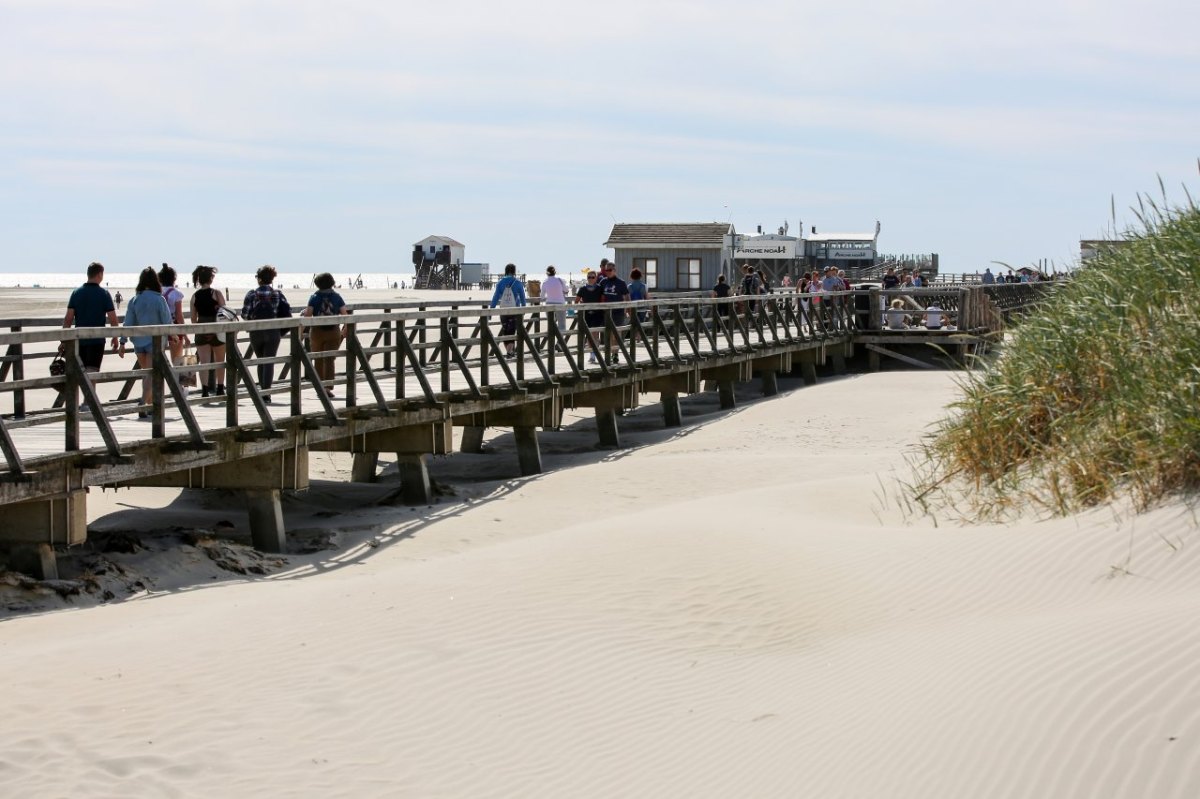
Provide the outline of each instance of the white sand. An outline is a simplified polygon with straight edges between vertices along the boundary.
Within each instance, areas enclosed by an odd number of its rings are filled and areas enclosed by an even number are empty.
[[[424,509],[366,507],[333,517],[312,514],[340,490],[326,483],[289,509],[289,527],[323,526],[345,530],[342,550],[298,558],[269,578],[185,591],[186,575],[135,601],[13,618],[0,625],[0,667],[9,685],[0,742],[0,796],[816,796],[1200,796],[1200,582],[1195,519],[1180,506],[1119,520],[1110,509],[1054,522],[957,528],[906,519],[886,493],[908,448],[954,393],[947,374],[896,372],[829,381],[719,414],[711,397],[692,402],[685,429],[663,433],[655,405],[621,420],[629,449],[596,454],[590,426],[541,436],[549,472],[533,479],[471,482],[468,477],[516,473],[511,441],[494,431],[495,454],[437,459],[435,477],[459,485],[460,499]],[[174,503],[155,522],[242,516],[185,494],[124,492],[92,497],[98,513],[124,502]],[[352,507],[387,486],[346,489]],[[314,468],[332,474],[347,463],[320,456]]]

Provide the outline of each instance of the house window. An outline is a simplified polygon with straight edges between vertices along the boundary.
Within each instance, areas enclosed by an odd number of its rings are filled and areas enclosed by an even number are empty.
[[[643,279],[648,289],[653,289],[657,288],[657,258],[633,258],[633,268],[640,269],[643,275]]]
[[[677,271],[676,288],[682,290],[695,290],[701,288],[701,258],[678,258],[677,263]]]

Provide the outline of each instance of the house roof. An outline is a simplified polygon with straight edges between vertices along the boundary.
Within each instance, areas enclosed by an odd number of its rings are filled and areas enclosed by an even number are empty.
[[[723,247],[725,236],[734,232],[734,225],[728,223],[666,223],[640,224],[615,223],[604,246],[615,247],[650,246],[687,246],[713,248]]]
[[[455,246],[466,246],[461,243],[447,236],[431,235],[420,241],[413,244],[416,245],[421,245],[433,242],[446,245]]]

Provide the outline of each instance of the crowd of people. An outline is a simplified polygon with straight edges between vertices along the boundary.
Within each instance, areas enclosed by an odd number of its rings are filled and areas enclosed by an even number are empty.
[[[62,327],[122,327],[121,334],[112,336],[111,350],[123,359],[130,344],[140,369],[152,368],[156,338],[167,351],[171,366],[183,366],[193,357],[194,363],[204,367],[197,371],[202,397],[221,397],[225,395],[225,342],[217,332],[196,335],[194,356],[186,353],[193,344],[186,333],[156,337],[138,333],[135,328],[152,325],[182,325],[186,322],[205,323],[238,319],[255,320],[290,318],[293,310],[283,292],[273,286],[278,271],[268,264],[256,271],[257,287],[247,292],[239,309],[231,308],[224,293],[212,287],[218,268],[201,264],[193,270],[190,283],[196,287],[189,300],[177,286],[177,271],[165,263],[158,269],[147,267],[140,272],[134,297],[128,299],[122,323],[115,314],[118,303],[104,286],[104,266],[94,262],[87,267],[87,281],[71,293]],[[332,353],[338,350],[347,330],[341,325],[314,325],[307,329],[315,369],[321,381],[332,381],[336,369]],[[351,311],[335,288],[334,278],[327,272],[314,276],[315,289],[299,316],[313,318],[345,315]],[[276,357],[282,336],[280,329],[263,326],[249,331],[250,344],[255,357],[266,359]],[[99,373],[105,352],[105,339],[81,339],[77,351],[86,373]],[[258,387],[267,392],[274,384],[275,364],[267,363],[258,365]],[[151,381],[145,376],[142,386],[143,402],[138,418],[150,418]],[[272,403],[271,394],[265,393],[262,400]],[[195,383],[188,374],[181,383]]]
[[[213,287],[218,269],[201,264],[192,271],[189,286],[196,286],[189,299],[177,286],[178,274],[165,262],[158,270],[148,266],[140,274],[135,294],[127,303],[122,327],[208,323],[234,319],[263,320],[291,318],[294,310],[283,292],[274,286],[278,271],[268,264],[256,270],[257,286],[246,293],[238,310],[230,307],[225,293]],[[640,269],[631,269],[627,281],[618,275],[616,264],[605,258],[578,286],[557,274],[556,266],[548,266],[538,292],[543,303],[551,308],[556,328],[563,334],[567,328],[568,305],[579,303],[584,327],[601,333],[598,346],[603,346],[607,315],[612,319],[608,350],[613,351],[619,330],[629,323],[625,308],[604,309],[603,304],[651,299],[650,289]],[[217,333],[199,333],[193,343],[184,333],[157,338],[175,367],[195,362],[202,397],[225,396],[225,340]],[[843,270],[828,267],[801,274],[794,284],[790,275],[782,279],[782,288],[796,288],[799,314],[806,323],[825,306],[825,320],[839,328],[843,314],[828,312],[840,308],[851,285]],[[62,327],[120,326],[116,311],[123,299],[119,291],[115,300],[103,286],[104,266],[95,262],[87,268],[87,282],[72,293]],[[741,265],[741,280],[735,285],[722,273],[708,293],[716,299],[738,298],[717,304],[715,315],[726,318],[735,313],[756,313],[762,296],[773,293],[771,277],[749,264]],[[343,324],[312,325],[306,332],[317,375],[326,385],[335,378],[335,363],[332,353],[338,351],[347,331]],[[335,317],[350,313],[329,272],[314,276],[315,288],[299,315],[308,318]],[[946,313],[935,304],[925,308],[906,309],[904,301],[895,298],[884,314],[883,325],[890,329],[903,329],[914,323],[937,330],[946,323]],[[526,307],[530,299],[511,262],[495,285],[489,308]],[[149,369],[153,363],[156,338],[129,330],[112,338],[111,350],[123,358],[130,344],[140,368]],[[248,331],[253,354],[260,359],[276,358],[282,337],[281,329],[262,325]],[[80,340],[77,351],[87,373],[99,372],[105,352],[105,340],[101,338]],[[885,289],[921,288],[926,282],[919,271],[888,269],[881,282]],[[514,358],[520,314],[500,314],[500,334],[507,358]],[[258,364],[258,387],[268,393],[274,384],[275,364]],[[143,383],[143,406],[150,405],[151,384],[147,377]],[[646,322],[650,312],[638,309],[638,322]],[[995,280],[989,269],[982,278],[985,283]],[[272,402],[271,393],[262,394],[264,402]],[[143,407],[138,416],[148,418],[149,412]],[[591,362],[597,362],[597,352],[590,353]],[[194,357],[186,351],[194,346]]]

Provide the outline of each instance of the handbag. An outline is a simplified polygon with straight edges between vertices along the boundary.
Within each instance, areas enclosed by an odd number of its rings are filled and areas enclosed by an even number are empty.
[[[188,372],[180,375],[180,382],[182,386],[189,387],[195,387],[197,384],[197,372]],[[197,355],[191,352],[189,352],[183,356],[181,366],[195,366],[199,364]]]
[[[61,356],[57,356],[49,363],[49,374],[54,377],[62,376],[66,374],[66,360]]]

